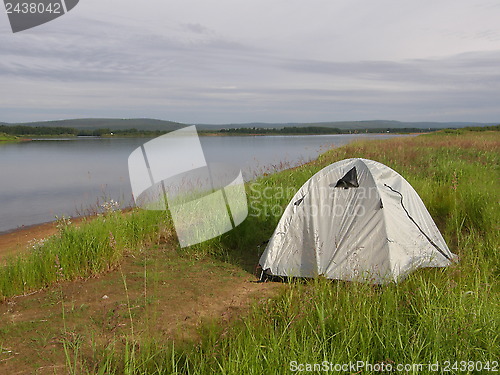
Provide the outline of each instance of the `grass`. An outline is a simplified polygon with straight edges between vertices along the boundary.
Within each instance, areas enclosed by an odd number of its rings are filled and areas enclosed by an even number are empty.
[[[16,136],[11,135],[4,133],[0,133],[0,142],[14,142],[19,141],[19,138]]]
[[[247,185],[250,210],[248,219],[233,231],[204,243],[183,250],[183,256],[194,261],[214,258],[232,263],[249,272],[253,272],[263,248],[258,246],[271,235],[283,209],[297,189],[318,170],[335,161],[352,157],[363,157],[384,163],[404,176],[418,192],[438,225],[452,251],[460,256],[459,264],[443,269],[423,269],[413,273],[403,282],[382,287],[320,279],[310,281],[292,280],[278,296],[255,304],[248,313],[221,327],[218,321],[209,322],[201,328],[199,341],[170,341],[148,329],[146,333],[135,330],[106,345],[91,344],[92,355],[84,356],[83,340],[78,336],[69,336],[64,346],[69,373],[128,374],[234,374],[291,373],[294,365],[310,363],[346,364],[359,361],[373,365],[422,364],[422,368],[411,368],[405,373],[430,373],[429,364],[459,361],[490,362],[500,358],[499,252],[500,244],[499,232],[500,214],[498,182],[500,178],[500,137],[498,132],[442,132],[423,136],[376,141],[356,142],[328,152],[310,164],[261,178]],[[78,228],[62,223],[59,235],[25,258],[15,259],[0,271],[0,290],[4,297],[29,291],[55,282],[102,273],[118,265],[124,252],[130,252],[158,241],[161,236],[173,236],[170,220],[147,211],[134,211],[130,214],[110,213]],[[155,289],[155,282],[144,276],[144,289]],[[373,369],[359,368],[351,373],[380,373]],[[459,373],[477,373],[476,368],[467,368]],[[130,314],[131,326],[135,318]]]
[[[168,222],[168,217],[164,212],[156,211],[146,211],[140,212],[136,210],[126,213],[111,210],[106,213],[90,219],[78,226],[72,224],[70,219],[61,218],[58,224],[59,234],[41,242],[33,244],[29,252],[25,255],[8,258],[4,267],[0,268],[0,298],[4,299],[17,295],[26,294],[59,282],[91,277],[115,269],[121,262],[123,255],[126,251],[136,251],[142,247],[159,241],[162,236],[170,236],[172,226]]]
[[[440,363],[441,372],[446,361],[454,361],[493,366],[500,356],[499,255],[499,229],[500,215],[498,182],[500,178],[499,133],[488,132],[483,134],[436,134],[414,138],[359,142],[330,151],[311,164],[261,179],[249,187],[252,215],[242,226],[223,238],[201,245],[192,251],[215,253],[231,249],[232,253],[257,255],[252,249],[260,240],[268,238],[279,216],[264,214],[285,205],[298,187],[317,170],[335,161],[350,157],[362,157],[377,160],[391,167],[406,177],[419,193],[442,231],[452,250],[460,256],[460,264],[444,269],[423,269],[410,275],[404,282],[381,287],[320,279],[306,282],[292,281],[278,297],[254,306],[252,312],[229,327],[206,326],[201,343],[185,349],[176,348],[173,343],[159,341],[149,338],[142,350],[128,353],[129,362],[124,361],[123,353],[108,353],[106,365],[110,372],[141,374],[203,374],[212,373],[235,374],[290,373],[299,364],[345,364],[356,362],[381,365],[416,364],[406,373],[431,373],[429,364]],[[362,367],[356,369],[363,373],[378,373],[373,369]],[[473,365],[461,373],[479,373]],[[134,366],[128,368],[132,357]]]

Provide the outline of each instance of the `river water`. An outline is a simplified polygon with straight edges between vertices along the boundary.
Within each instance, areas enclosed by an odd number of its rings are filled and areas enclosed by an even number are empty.
[[[142,138],[103,138],[77,137],[79,138],[34,140],[30,142],[0,144],[0,233],[27,226],[54,220],[56,216],[73,216],[92,213],[99,209],[103,203],[112,199],[119,202],[122,207],[133,205],[128,169],[128,157],[132,151],[149,140]],[[204,153],[214,159],[227,161],[241,169],[247,182],[257,175],[291,167],[310,161],[329,148],[344,145],[356,139],[380,139],[394,137],[398,135],[362,134],[347,135],[262,136],[247,136],[199,137]]]

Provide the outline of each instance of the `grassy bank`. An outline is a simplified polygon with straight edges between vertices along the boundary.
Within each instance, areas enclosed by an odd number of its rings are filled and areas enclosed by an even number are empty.
[[[452,251],[460,256],[460,264],[444,269],[422,269],[403,282],[382,287],[324,280],[290,282],[278,296],[254,305],[249,313],[221,327],[218,320],[202,326],[199,340],[188,342],[174,342],[150,331],[144,333],[131,331],[104,345],[86,344],[86,340],[64,342],[68,370],[73,373],[128,374],[236,374],[291,373],[290,362],[339,364],[362,361],[372,364],[424,364],[448,361],[479,361],[483,364],[500,358],[499,341],[500,309],[499,303],[500,247],[499,227],[500,215],[498,183],[500,176],[500,132],[439,133],[410,138],[357,142],[328,152],[309,165],[263,177],[248,185],[250,215],[242,225],[221,237],[182,250],[182,256],[195,261],[214,258],[231,263],[251,273],[263,248],[258,246],[271,235],[284,207],[299,187],[318,170],[331,163],[345,158],[362,157],[382,162],[403,175],[417,190],[442,232]],[[0,294],[4,298],[38,289],[61,281],[100,274],[117,266],[126,252],[131,254],[173,235],[171,223],[162,213],[135,211],[128,214],[110,212],[89,223],[76,227],[61,220],[59,235],[42,244],[35,244],[29,255],[12,260],[0,270]],[[415,368],[407,373],[429,373],[428,368]],[[450,369],[451,373],[476,373],[467,369],[462,371]],[[155,282],[148,279],[148,288],[155,289]],[[360,368],[361,373],[381,373]]]
[[[131,341],[124,352],[112,350],[104,354],[105,361],[99,367],[115,373],[154,374],[182,373],[201,374],[217,373],[234,374],[291,373],[290,362],[339,364],[361,361],[371,364],[426,364],[440,362],[441,372],[450,360],[451,373],[457,373],[455,361],[471,361],[463,373],[476,373],[480,365],[493,367],[500,354],[499,341],[500,308],[498,303],[500,262],[498,251],[500,243],[498,227],[500,217],[498,183],[500,175],[499,133],[473,134],[436,134],[407,139],[360,142],[327,152],[315,163],[261,179],[248,188],[254,215],[240,227],[223,238],[200,246],[195,251],[214,253],[226,251],[257,260],[256,245],[269,236],[279,217],[265,214],[264,205],[271,209],[285,205],[295,190],[317,170],[335,161],[350,157],[362,157],[377,160],[397,170],[412,183],[428,207],[453,251],[460,256],[460,264],[444,269],[426,269],[416,272],[400,284],[377,288],[367,285],[323,280],[290,283],[280,296],[255,306],[251,313],[229,327],[206,326],[201,343],[185,349],[176,348],[173,344],[151,338],[139,341],[141,349],[137,349]],[[414,367],[406,373],[430,373],[429,368]],[[378,373],[360,367],[361,373]],[[269,191],[263,199],[265,188]]]
[[[230,329],[212,329],[207,331],[205,341],[192,352],[175,354],[178,362],[161,365],[163,373],[173,372],[206,373],[217,370],[230,374],[290,373],[290,361],[301,363],[329,363],[338,364],[361,361],[373,364],[424,364],[448,361],[494,361],[500,357],[499,340],[500,308],[498,303],[500,260],[498,251],[500,214],[498,183],[500,175],[499,133],[475,134],[468,133],[460,135],[437,134],[414,138],[356,143],[328,152],[314,164],[261,180],[262,184],[277,191],[287,191],[288,185],[298,186],[315,171],[332,162],[350,157],[362,157],[377,160],[392,167],[408,179],[420,194],[442,231],[452,250],[460,256],[460,264],[446,269],[425,269],[415,273],[402,283],[378,289],[367,285],[319,280],[306,283],[291,283],[284,294],[276,299],[255,307],[252,313]],[[140,357],[139,373],[149,373],[147,365],[157,364],[158,348]],[[407,373],[431,373],[428,369],[415,368]],[[163,355],[171,355],[170,348],[163,346]],[[288,196],[275,202],[280,205],[288,200]],[[377,373],[360,368],[361,373]],[[466,369],[463,373],[480,372]]]
[[[125,252],[138,252],[141,247],[156,243],[161,240],[162,236],[168,236],[172,227],[168,222],[168,217],[160,212],[154,211],[134,211],[126,213],[110,210],[106,213],[85,220],[78,226],[72,224],[70,219],[61,218],[58,223],[59,233],[45,240],[33,243],[28,252],[20,256],[7,258],[5,265],[0,268],[0,299],[29,293],[33,291],[45,288],[58,282],[67,281],[95,276],[113,269],[120,263]]]
[[[16,142],[20,140],[17,136],[7,134],[3,133],[0,133],[0,142]]]

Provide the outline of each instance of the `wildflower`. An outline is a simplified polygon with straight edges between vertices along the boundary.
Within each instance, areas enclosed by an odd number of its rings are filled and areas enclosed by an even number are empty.
[[[451,186],[452,190],[457,191],[458,185],[458,177],[456,171],[453,174],[452,183],[451,181]]]
[[[55,216],[57,224],[56,226],[58,230],[62,230],[68,226],[72,224],[71,219],[72,218],[66,217],[64,215],[60,217],[56,216]]]
[[[116,211],[119,207],[120,206],[119,202],[116,201],[112,199],[111,200],[100,205],[103,210],[107,213]]]
[[[44,245],[47,240],[48,239],[44,239],[36,240],[38,239],[34,239],[30,241],[29,242],[28,244],[30,248],[35,251],[40,250]]]

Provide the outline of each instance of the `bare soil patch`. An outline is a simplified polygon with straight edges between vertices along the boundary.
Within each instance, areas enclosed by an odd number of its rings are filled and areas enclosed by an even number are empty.
[[[0,305],[0,374],[65,374],[67,370],[63,343],[80,343],[87,365],[98,361],[93,347],[103,348],[112,343],[123,343],[125,338],[154,337],[181,342],[196,342],[199,338],[199,327],[209,320],[224,325],[245,312],[253,301],[270,298],[283,286],[276,283],[256,283],[256,277],[237,266],[209,258],[197,259],[184,256],[171,244],[148,248],[138,254],[128,254],[118,269],[96,278],[63,283],[27,296],[11,298]],[[47,225],[29,234],[19,233],[11,241],[17,245],[33,235],[46,236],[54,231],[53,225]]]

